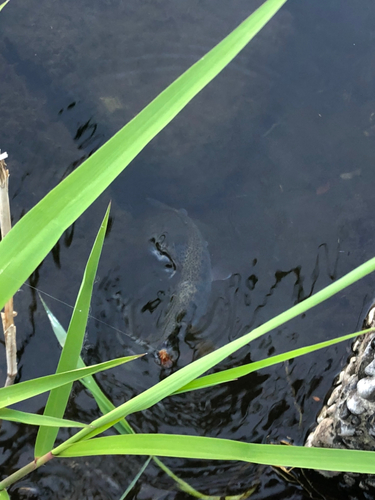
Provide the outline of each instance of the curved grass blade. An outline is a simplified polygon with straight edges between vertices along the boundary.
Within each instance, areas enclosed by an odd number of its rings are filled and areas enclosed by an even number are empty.
[[[28,399],[35,396],[80,379],[87,376],[112,368],[141,357],[143,355],[133,355],[119,358],[87,367],[66,372],[59,374],[55,374],[19,383],[15,385],[6,387],[0,388],[0,409]]]
[[[128,435],[103,437],[77,443],[60,453],[60,457],[73,457],[99,455],[143,455],[147,454],[180,458],[242,461],[267,465],[307,468],[322,470],[375,474],[375,467],[374,452],[366,451],[335,449],[312,448],[266,444],[254,444],[224,439],[195,436],[155,434],[134,434]]]
[[[69,326],[66,339],[61,354],[56,373],[62,373],[76,368],[82,348],[90,307],[92,292],[103,244],[108,222],[110,207],[109,205],[97,235],[86,266]],[[64,414],[71,390],[73,384],[66,384],[66,385],[52,390],[50,394],[44,411],[44,415],[58,418],[62,418]],[[38,457],[42,456],[52,449],[58,433],[58,428],[41,426],[38,432],[35,447],[35,456]]]
[[[312,345],[297,349],[262,360],[254,362],[238,367],[225,370],[196,379],[191,382],[173,394],[177,394],[210,387],[220,384],[230,382],[258,370],[307,354],[356,337],[365,334],[375,331],[371,327],[370,329],[364,330]]]
[[[5,7],[10,0],[6,0],[4,3],[0,4],[0,11]]]
[[[77,428],[81,428],[90,427],[87,425],[82,423],[69,420],[56,418],[43,415],[34,414],[6,408],[2,408],[0,411],[0,419],[10,421],[31,425],[41,426],[60,427]]]
[[[287,0],[268,0],[215,47],[203,57],[167,88],[122,129],[47,195],[15,225],[0,244],[0,309],[12,295],[13,296],[56,243],[62,234],[93,202],[158,133],[212,80],[222,71],[225,67],[250,41],[284,4]]]

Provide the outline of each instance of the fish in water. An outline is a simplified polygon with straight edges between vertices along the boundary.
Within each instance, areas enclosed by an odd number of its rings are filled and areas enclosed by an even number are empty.
[[[176,348],[176,341],[201,319],[206,312],[211,290],[211,262],[207,244],[197,226],[187,214],[185,210],[179,210],[152,199],[148,199],[149,203],[177,219],[179,230],[179,236],[174,242],[171,238],[175,235],[168,233],[168,227],[165,234],[156,235],[150,240],[153,245],[153,252],[162,260],[168,259],[170,263],[171,277],[176,275],[177,283],[172,293],[171,298],[162,321],[162,335],[157,350],[157,361],[165,368],[171,368],[178,358],[178,352]]]

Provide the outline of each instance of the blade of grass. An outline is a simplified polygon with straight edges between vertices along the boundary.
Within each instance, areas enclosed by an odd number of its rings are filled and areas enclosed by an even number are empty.
[[[374,452],[352,450],[313,448],[267,444],[254,444],[224,439],[195,436],[155,434],[135,434],[129,435],[103,437],[76,443],[58,455],[64,457],[70,457],[117,454],[136,455],[143,455],[147,454],[180,458],[242,461],[267,465],[307,468],[322,470],[364,473],[375,474],[375,467]]]
[[[107,227],[110,209],[109,205],[97,235],[86,266],[68,330],[66,339],[61,354],[56,373],[62,373],[76,368],[80,355],[85,334],[94,283]],[[62,418],[64,414],[71,390],[73,384],[66,384],[66,385],[52,390],[50,394],[43,414],[51,417]],[[58,433],[58,428],[41,426],[39,429],[35,446],[35,456],[39,457],[44,455],[53,448],[54,443]]]
[[[364,330],[312,345],[300,348],[277,355],[265,359],[215,373],[194,380],[173,394],[177,394],[210,387],[220,384],[236,380],[255,371],[307,354],[356,337],[374,331],[374,329],[370,329]]]
[[[81,428],[88,427],[88,425],[82,423],[69,420],[56,418],[43,415],[34,414],[11,409],[5,408],[0,409],[0,419],[10,421],[17,422],[30,425],[42,426],[58,427]]]
[[[138,358],[143,355],[135,355],[133,356],[123,357],[87,367],[66,372],[47,376],[19,383],[15,385],[6,387],[0,388],[0,409],[25,400],[53,389],[80,379],[87,376],[115,367]]]
[[[0,11],[5,7],[10,0],[6,0],[4,3],[0,4]]]
[[[109,399],[104,394],[92,376],[87,376],[79,381],[90,391],[102,413],[105,414],[115,409],[115,407]],[[67,334],[65,330],[57,319],[53,314],[41,296],[39,295],[41,301],[49,319],[54,333],[62,348],[64,346]],[[119,433],[132,433],[134,432],[126,420],[124,418],[114,426]],[[77,368],[81,368],[86,366],[80,356],[77,363]]]
[[[138,358],[143,355],[130,356],[116,359],[79,369],[38,378],[7,387],[0,388],[0,409],[39,395],[61,386],[73,382],[89,375],[113,368]]]
[[[230,62],[263,27],[282,6],[287,0],[268,0],[229,35],[174,82],[157,97],[120,131],[48,194],[16,224],[0,244],[0,309],[13,294],[19,289],[56,243],[62,234],[93,202],[156,135]]]
[[[146,469],[150,462],[152,457],[150,456],[145,462],[126,490],[120,498],[119,500],[125,500],[125,499],[130,492],[134,487],[137,482],[143,473]]]

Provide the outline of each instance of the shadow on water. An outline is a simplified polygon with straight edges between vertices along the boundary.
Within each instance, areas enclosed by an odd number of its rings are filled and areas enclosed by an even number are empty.
[[[111,228],[105,242],[83,354],[87,364],[158,346],[158,339],[180,277],[175,259],[150,230],[149,219],[161,217],[145,200],[150,197],[187,212],[207,244],[214,278],[205,311],[192,329],[184,328],[198,318],[188,314],[177,320],[179,357],[174,370],[247,332],[307,297],[373,256],[375,227],[373,216],[373,117],[375,113],[372,30],[375,9],[369,0],[355,7],[347,0],[328,0],[327,4],[290,2],[240,56],[168,126],[134,161],[95,205],[63,235],[51,253],[29,279],[29,284],[62,301],[46,297],[50,307],[66,328],[83,267],[108,200],[112,199]],[[4,128],[0,128],[0,146],[10,154],[12,208],[14,222],[163,89],[249,14],[248,0],[204,2],[78,1],[59,4],[42,1],[38,8],[10,3],[1,13],[0,58],[0,98]],[[337,371],[346,360],[348,346],[339,345],[327,351],[248,375],[230,384],[166,399],[145,412],[132,415],[129,420],[138,432],[166,432],[221,437],[261,443],[286,441],[302,445]],[[13,498],[83,498],[118,499],[143,463],[142,457],[101,457],[75,460],[55,460],[10,489]],[[374,297],[372,277],[237,352],[212,371],[239,365],[355,330],[366,298]],[[213,495],[238,494],[257,484],[253,499],[307,499],[300,486],[288,484],[271,469],[251,464],[165,459],[173,471],[195,487]],[[20,381],[54,372],[60,352],[34,289],[26,286],[17,294]],[[101,387],[117,406],[165,376],[152,353],[133,363],[97,376]],[[7,475],[32,459],[35,430],[7,422],[0,431],[3,475]],[[178,500],[188,498],[152,463],[128,498]],[[77,383],[70,401],[66,417],[88,422],[100,415],[92,399]],[[45,395],[22,404],[22,409],[41,413],[45,403]],[[168,221],[172,244],[185,236]],[[61,439],[72,433],[64,430]]]

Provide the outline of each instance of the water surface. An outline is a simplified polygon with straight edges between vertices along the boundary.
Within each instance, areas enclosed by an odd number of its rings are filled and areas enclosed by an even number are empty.
[[[325,286],[374,256],[373,188],[375,147],[374,36],[375,6],[368,0],[355,5],[347,0],[296,2],[291,0],[255,39],[132,163],[62,239],[28,282],[68,304],[74,303],[84,265],[109,199],[112,203],[111,230],[107,236],[94,295],[90,321],[83,355],[88,364],[133,352],[142,352],[142,347],[127,335],[123,312],[114,296],[137,302],[131,324],[153,333],[161,307],[141,309],[156,298],[167,301],[171,283],[159,261],[150,252],[145,228],[153,212],[146,198],[155,198],[175,208],[185,208],[208,244],[213,273],[226,280],[213,281],[205,335],[216,347],[243,334]],[[224,1],[87,1],[10,3],[0,14],[0,92],[1,108],[0,147],[10,154],[12,212],[14,223],[64,177],[147,104],[156,95],[242,21],[260,2],[240,0]],[[231,384],[197,393],[170,398],[143,413],[130,416],[136,431],[193,434],[264,443],[285,440],[301,445],[323,403],[323,399],[334,377],[346,359],[349,345],[338,345],[329,350],[249,375]],[[229,367],[353,331],[361,324],[362,307],[375,295],[373,277],[369,277],[324,304],[244,348],[221,365]],[[137,458],[102,457],[51,463],[12,489],[12,498],[89,498],[118,499],[143,461]],[[247,464],[166,459],[173,471],[206,493],[219,495],[239,493],[258,483],[253,499],[305,499],[300,487],[287,484],[270,469]],[[48,374],[55,370],[60,353],[35,292],[25,286],[16,296],[20,381]],[[104,391],[117,405],[152,385],[160,378],[160,369],[150,356],[97,377]],[[33,428],[4,423],[1,431],[2,469],[5,476],[32,459]],[[155,465],[150,465],[133,491],[131,499],[187,499]],[[89,422],[99,414],[91,398],[77,384],[66,416]],[[182,341],[180,367],[198,355],[197,339]],[[49,304],[64,326],[68,325],[70,308],[50,298]],[[46,401],[43,395],[21,406],[27,411],[41,411]],[[0,367],[5,380],[4,360]]]

